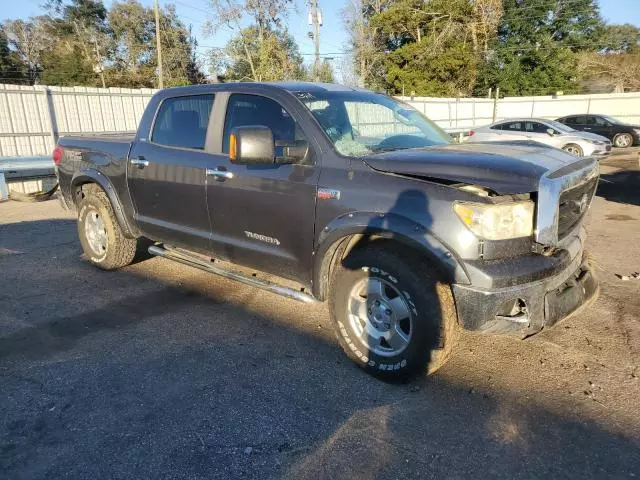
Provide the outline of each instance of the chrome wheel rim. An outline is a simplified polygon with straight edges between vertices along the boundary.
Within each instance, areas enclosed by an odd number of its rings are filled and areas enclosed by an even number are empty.
[[[580,156],[583,154],[582,153],[579,148],[580,147],[574,146],[568,146],[563,149],[567,152],[575,156]]]
[[[413,315],[405,298],[395,286],[385,280],[375,277],[371,277],[358,281],[351,290],[348,298],[347,313],[350,327],[355,336],[365,348],[378,355],[388,357],[395,356],[403,352],[410,343],[413,329]]]
[[[96,209],[89,209],[85,218],[85,236],[88,244],[92,251],[97,255],[103,255],[106,251],[108,238],[104,223],[103,217],[101,215]]]
[[[616,137],[615,143],[617,147],[628,147],[630,143],[630,139],[628,135],[618,135],[620,136]]]

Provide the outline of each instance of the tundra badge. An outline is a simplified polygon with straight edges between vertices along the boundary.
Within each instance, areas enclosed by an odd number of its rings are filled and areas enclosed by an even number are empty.
[[[280,241],[276,238],[271,237],[251,232],[247,231],[244,231],[245,235],[249,238],[256,240],[275,245],[280,245]]]

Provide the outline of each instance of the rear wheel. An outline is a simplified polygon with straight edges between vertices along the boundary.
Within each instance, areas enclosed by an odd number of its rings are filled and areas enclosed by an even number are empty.
[[[116,269],[130,264],[135,256],[137,243],[136,239],[126,238],[116,218],[109,200],[105,192],[98,187],[92,186],[87,188],[79,205],[78,216],[78,233],[83,250],[87,257],[94,265],[106,270]]]
[[[619,148],[626,148],[632,146],[633,141],[633,137],[630,134],[626,133],[621,133],[614,136],[613,143],[614,145]]]
[[[452,295],[449,285],[439,280],[439,274],[422,259],[402,252],[388,243],[379,242],[353,252],[334,270],[330,308],[341,346],[349,357],[370,373],[385,378],[402,378],[421,372],[433,373],[446,362],[457,340],[458,332],[457,318]]]
[[[575,156],[579,157],[583,156],[583,150],[579,145],[572,143],[565,145],[562,149],[568,153]]]

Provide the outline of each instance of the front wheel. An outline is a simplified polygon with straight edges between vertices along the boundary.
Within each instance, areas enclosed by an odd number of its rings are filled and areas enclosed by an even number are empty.
[[[621,133],[614,136],[613,143],[614,145],[619,148],[626,148],[631,146],[633,142],[633,138],[630,134],[626,133]]]
[[[578,157],[582,157],[583,155],[583,150],[579,145],[572,143],[565,145],[562,149],[566,152]]]
[[[334,270],[330,308],[341,346],[348,356],[367,371],[379,377],[400,378],[423,372],[433,373],[446,362],[457,340],[458,332],[457,317],[450,286],[439,280],[439,275],[424,259],[405,253],[385,242],[372,245],[353,252]]]

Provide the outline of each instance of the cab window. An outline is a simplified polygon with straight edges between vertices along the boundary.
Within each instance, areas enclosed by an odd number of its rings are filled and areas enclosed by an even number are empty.
[[[158,144],[167,146],[203,150],[205,145],[207,127],[214,100],[214,94],[197,95],[168,98],[163,101],[158,110],[151,137],[151,141]]]
[[[292,143],[297,140],[304,140],[305,138],[298,124],[279,103],[266,97],[248,94],[232,94],[228,101],[223,136],[223,153],[229,153],[229,136],[233,128],[245,126],[265,126],[271,129],[275,142]]]

